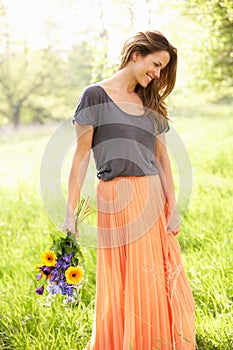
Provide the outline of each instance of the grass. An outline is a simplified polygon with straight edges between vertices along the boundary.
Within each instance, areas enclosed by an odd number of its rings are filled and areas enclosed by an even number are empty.
[[[1,136],[0,155],[1,159],[0,182],[1,209],[0,214],[0,243],[1,247],[0,262],[0,349],[39,350],[67,350],[71,349],[80,350],[85,346],[90,337],[94,311],[96,250],[87,245],[83,247],[86,258],[86,286],[82,293],[82,301],[78,307],[66,307],[58,300],[49,308],[44,306],[41,298],[34,293],[36,285],[34,275],[34,266],[39,260],[41,252],[48,247],[50,233],[54,228],[54,224],[47,215],[41,199],[39,181],[40,164],[44,149],[55,128],[53,125],[47,127],[26,129],[16,133],[10,132]],[[199,350],[224,350],[233,348],[233,262],[232,258],[233,238],[233,225],[232,218],[233,196],[232,182],[233,148],[232,140],[233,124],[230,114],[209,117],[205,114],[194,118],[181,117],[174,120],[174,124],[186,147],[191,160],[193,173],[193,188],[188,210],[182,220],[179,238],[182,249],[182,257],[191,285],[196,304],[196,314],[197,341]]]

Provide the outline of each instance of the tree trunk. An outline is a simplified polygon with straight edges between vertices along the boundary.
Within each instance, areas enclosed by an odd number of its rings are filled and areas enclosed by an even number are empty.
[[[14,128],[17,129],[19,127],[20,123],[20,111],[21,105],[19,104],[15,104],[17,105],[14,105],[12,109],[13,111],[12,119],[13,121]]]

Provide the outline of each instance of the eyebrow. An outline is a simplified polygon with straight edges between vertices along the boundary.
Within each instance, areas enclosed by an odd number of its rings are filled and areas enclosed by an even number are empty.
[[[159,64],[160,68],[161,66],[163,70],[167,65],[163,66],[160,60],[158,59],[156,59],[156,62],[153,62]]]
[[[162,67],[163,70],[167,65],[163,66],[161,62],[158,60],[158,64]]]
[[[158,61],[160,65],[161,67],[162,65],[162,69],[166,69],[164,68],[168,65],[166,64],[164,67],[160,61]]]
[[[162,66],[162,64],[158,59],[156,63],[160,64],[158,65],[161,66]]]

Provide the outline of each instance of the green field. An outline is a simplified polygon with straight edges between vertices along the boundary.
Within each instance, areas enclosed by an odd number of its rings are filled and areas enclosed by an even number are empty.
[[[0,349],[43,350],[81,350],[90,338],[94,307],[96,252],[94,248],[83,247],[86,258],[86,282],[82,292],[82,300],[77,307],[65,307],[59,299],[50,307],[44,307],[42,298],[33,293],[36,287],[34,266],[39,262],[41,252],[49,246],[49,234],[55,229],[54,224],[49,218],[41,200],[39,180],[40,166],[43,152],[56,127],[50,125],[37,128],[29,128],[13,132],[1,132],[0,151],[1,166],[0,171],[0,196],[1,200],[0,227]],[[233,198],[232,176],[233,164],[233,120],[230,116],[230,109],[225,108],[224,115],[220,113],[192,118],[181,117],[174,120],[174,124],[188,150],[193,170],[193,183],[192,194],[188,209],[181,223],[181,232],[178,238],[181,244],[183,261],[190,281],[196,304],[197,348],[204,350],[233,350],[233,222],[232,218]]]

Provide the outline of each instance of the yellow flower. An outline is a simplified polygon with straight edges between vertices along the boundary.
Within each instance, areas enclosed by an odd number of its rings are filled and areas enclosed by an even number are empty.
[[[35,267],[36,270],[40,270],[41,264],[36,264]]]
[[[43,253],[42,253],[41,257],[42,263],[43,265],[48,266],[55,266],[57,262],[57,258],[54,252],[52,251],[47,251]]]
[[[72,266],[68,268],[65,273],[66,279],[69,284],[78,284],[82,279],[84,274],[83,270],[80,266],[72,267]]]

